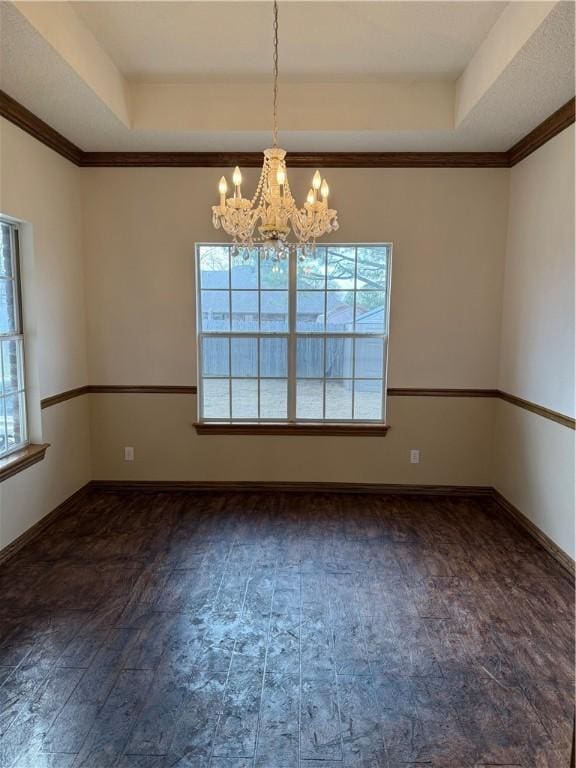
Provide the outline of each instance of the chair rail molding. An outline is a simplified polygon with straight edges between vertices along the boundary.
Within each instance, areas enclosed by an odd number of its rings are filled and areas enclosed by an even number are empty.
[[[492,398],[499,399],[562,425],[571,429],[576,429],[576,419],[514,395],[495,389],[453,388],[388,388],[387,397],[476,398]],[[197,386],[193,385],[85,385],[43,398],[41,402],[41,408],[45,409],[74,398],[88,394],[160,394],[197,395]],[[206,433],[215,434],[214,424],[198,423],[199,431],[205,428]],[[384,425],[376,425],[381,431]],[[239,427],[235,433],[242,432]],[[224,428],[227,424],[218,424]]]

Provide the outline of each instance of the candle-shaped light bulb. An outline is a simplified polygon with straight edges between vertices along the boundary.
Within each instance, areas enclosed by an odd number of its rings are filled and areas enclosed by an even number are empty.
[[[242,182],[242,175],[240,170],[238,166],[236,166],[233,173],[233,182],[236,187],[240,186]]]
[[[223,211],[226,206],[226,195],[228,187],[227,182],[224,176],[222,176],[219,182],[218,188],[220,195],[220,207]]]
[[[319,170],[316,170],[316,171],[313,177],[312,184],[313,189],[316,190],[320,189],[322,181],[322,179]]]
[[[314,190],[311,188],[308,193],[307,198],[307,203],[312,205],[315,201],[315,197]]]
[[[326,180],[327,179],[323,179],[320,189],[321,194],[322,198],[325,202],[328,197],[329,193],[329,186]]]
[[[276,175],[277,183],[281,186],[285,184],[286,180],[286,172],[284,168],[280,166],[277,170]]]

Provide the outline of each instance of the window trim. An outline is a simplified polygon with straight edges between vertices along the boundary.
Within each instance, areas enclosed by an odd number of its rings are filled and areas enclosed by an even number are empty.
[[[218,422],[214,421],[202,422],[196,421],[193,425],[198,435],[253,435],[268,436],[273,435],[296,436],[339,436],[366,437],[385,436],[390,428],[385,422],[315,422],[311,421],[287,422],[237,422]]]
[[[200,254],[201,247],[233,247],[232,243],[210,242],[195,242],[196,320],[196,348],[198,379],[197,419],[193,425],[198,434],[272,435],[276,434],[295,435],[384,436],[389,429],[387,422],[387,395],[390,322],[390,298],[393,246],[392,242],[325,243],[318,247],[327,248],[373,246],[387,248],[386,299],[384,333],[373,333],[315,332],[297,331],[295,327],[298,289],[297,274],[298,262],[294,253],[290,253],[288,265],[288,331],[266,332],[233,331],[230,323],[230,331],[221,331],[224,338],[287,338],[287,420],[261,418],[256,420],[252,418],[208,419],[201,418],[203,382],[202,371],[202,340],[207,337],[216,338],[219,332],[204,332],[202,328],[202,292]],[[383,377],[373,380],[381,382],[382,392],[382,419],[372,420],[335,419],[325,420],[296,418],[296,351],[298,338],[307,337],[325,339],[340,336],[352,339],[378,339],[382,341]],[[230,283],[227,289],[230,319],[231,317],[232,287]],[[257,290],[259,308],[262,288],[259,283]],[[314,289],[327,296],[326,284],[323,289]],[[354,372],[355,358],[353,354],[353,368],[351,381],[355,381]],[[324,389],[327,381],[325,373],[322,378]],[[253,380],[259,383],[264,377],[257,376]],[[356,304],[357,287],[354,291],[354,308]],[[355,284],[358,263],[355,259]],[[292,371],[294,380],[291,385],[290,371]],[[354,397],[352,403],[352,415],[354,412]],[[229,378],[231,387],[232,377],[230,373]]]
[[[45,458],[46,451],[51,445],[47,443],[37,444],[29,443],[27,445],[0,458],[0,483],[41,461]]]
[[[24,404],[23,413],[23,430],[25,439],[6,452],[0,454],[0,482],[5,478],[4,463],[17,466],[23,463],[22,469],[30,465],[28,459],[41,453],[40,457],[30,463],[35,463],[43,458],[47,445],[41,444],[31,445],[29,432],[28,409],[28,397],[25,341],[23,311],[21,270],[20,255],[20,228],[19,223],[0,215],[0,223],[7,225],[10,229],[11,235],[11,250],[13,281],[15,286],[14,295],[16,328],[14,333],[6,334],[0,334],[0,341],[11,340],[19,340],[21,352],[20,364],[22,377],[21,386],[18,392],[22,394]],[[0,359],[0,366],[4,363]],[[10,472],[10,476],[16,472]]]

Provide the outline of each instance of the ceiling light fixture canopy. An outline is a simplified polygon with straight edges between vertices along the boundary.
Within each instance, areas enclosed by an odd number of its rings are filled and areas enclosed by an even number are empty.
[[[273,147],[264,151],[264,161],[256,192],[252,199],[242,197],[242,175],[238,165],[234,170],[232,178],[233,186],[233,196],[227,198],[228,184],[224,175],[219,181],[220,204],[212,207],[214,228],[223,229],[238,246],[251,247],[255,242],[263,244],[263,255],[278,258],[286,257],[291,247],[313,247],[317,238],[338,229],[337,211],[328,207],[329,187],[327,182],[316,169],[304,207],[298,208],[290,190],[285,159],[286,151],[278,146],[277,98],[278,94],[278,4],[275,0],[273,4],[274,19],[273,28]],[[297,239],[296,243],[287,243],[291,230]]]

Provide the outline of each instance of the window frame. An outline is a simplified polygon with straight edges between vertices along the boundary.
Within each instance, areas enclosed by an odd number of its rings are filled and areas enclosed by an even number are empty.
[[[0,224],[8,226],[10,231],[10,248],[14,303],[15,330],[11,333],[0,333],[0,369],[3,381],[3,341],[19,341],[20,357],[18,371],[18,384],[17,393],[21,396],[23,405],[21,413],[23,440],[8,450],[0,450],[0,462],[10,459],[30,446],[30,441],[28,419],[28,398],[26,368],[26,357],[23,315],[22,286],[20,256],[20,228],[18,223],[4,217],[0,216]],[[2,390],[0,394],[0,417],[7,426],[5,402],[6,396]]]
[[[230,432],[242,434],[244,429],[261,428],[263,433],[277,427],[278,433],[297,434],[317,434],[321,428],[335,427],[335,434],[346,434],[355,430],[369,434],[385,434],[386,429],[389,344],[389,330],[393,244],[389,242],[326,243],[318,246],[325,249],[346,247],[350,248],[373,247],[385,248],[387,252],[386,271],[386,281],[381,290],[385,292],[384,328],[382,333],[345,331],[297,331],[298,255],[292,251],[288,258],[288,327],[286,331],[232,330],[232,290],[253,290],[258,292],[258,310],[263,289],[259,281],[257,289],[232,289],[230,268],[228,288],[214,289],[228,291],[230,330],[203,331],[202,319],[201,248],[206,247],[225,247],[232,251],[234,244],[211,241],[195,243],[196,317],[197,392],[198,400],[196,428],[200,432],[216,432],[230,428]],[[324,375],[317,380],[322,381],[323,399],[323,418],[303,418],[297,416],[297,377],[296,354],[298,338],[313,338],[322,340],[325,355],[326,340],[340,337],[353,340],[351,376],[333,378],[355,382],[355,341],[359,339],[382,339],[382,377],[366,379],[380,382],[382,397],[381,409],[382,417],[378,419],[354,419],[354,406],[355,386],[352,387],[351,411],[352,417],[344,419],[326,418],[326,383],[330,381],[324,369]],[[287,418],[236,417],[232,415],[232,379],[242,379],[257,382],[259,413],[260,411],[260,382],[269,378],[265,376],[245,377],[232,376],[231,356],[232,346],[231,342],[233,338],[257,339],[259,361],[260,359],[260,340],[267,338],[284,338],[287,344],[286,374],[287,390]],[[230,401],[229,418],[205,417],[203,411],[203,395],[204,383],[202,353],[205,338],[228,338],[228,376],[222,376],[222,380],[228,380]],[[356,285],[358,262],[356,257],[354,269],[354,323],[358,289]],[[326,316],[326,298],[330,290],[325,282],[324,287],[319,289],[299,289],[314,291],[324,295]]]

